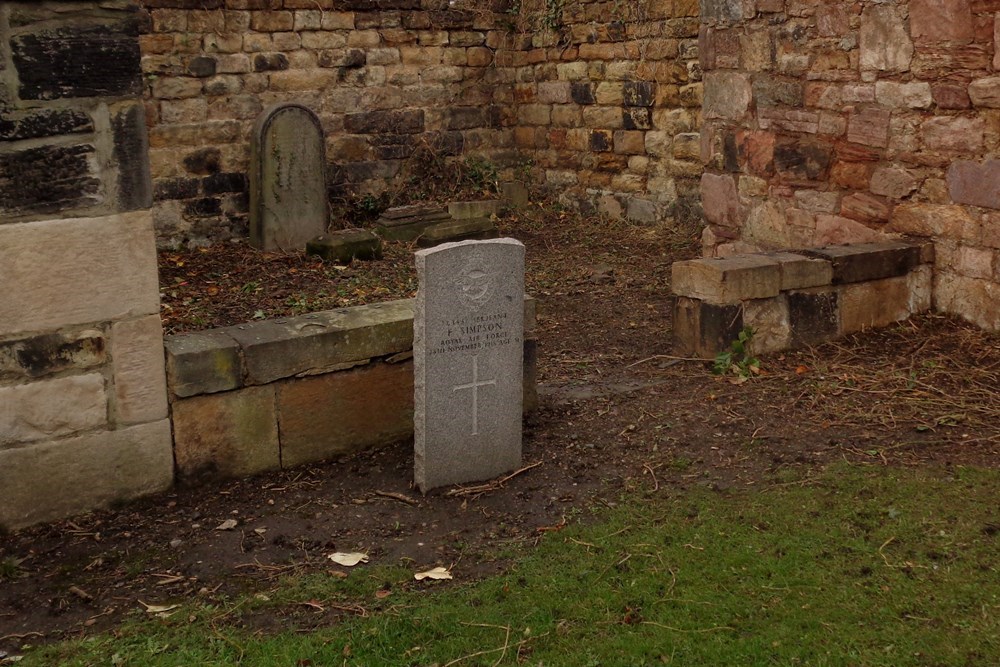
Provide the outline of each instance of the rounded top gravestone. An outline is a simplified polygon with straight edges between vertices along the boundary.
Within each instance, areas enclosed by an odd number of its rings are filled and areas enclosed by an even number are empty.
[[[250,168],[250,240],[252,245],[266,251],[304,249],[307,242],[326,231],[329,214],[325,172],[326,157],[324,135],[319,119],[311,110],[299,104],[285,103],[269,107],[258,118],[252,132]]]

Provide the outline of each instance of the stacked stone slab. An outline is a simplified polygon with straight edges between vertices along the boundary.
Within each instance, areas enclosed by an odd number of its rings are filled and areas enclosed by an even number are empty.
[[[150,190],[141,84],[137,13],[124,2],[27,3],[5,2],[0,8],[0,224],[0,452],[0,528],[15,528],[96,508],[170,487],[174,475],[165,386],[154,236],[149,206]]]
[[[874,241],[900,234],[931,239],[936,247],[934,299],[936,309],[958,314],[986,328],[1000,330],[1000,198],[997,193],[999,135],[994,131],[996,109],[1000,107],[1000,16],[997,3],[968,0],[921,0],[800,2],[789,0],[703,0],[700,57],[704,75],[703,159],[708,168],[700,183],[707,227],[702,241],[708,256],[772,249]]]
[[[673,329],[674,351],[679,354],[710,358],[727,349],[745,327],[754,329],[753,350],[763,353],[817,344],[869,328],[882,327],[931,308],[931,245],[888,241],[884,242],[759,254],[740,254],[722,258],[707,258],[674,263],[672,270],[672,288],[676,297]]]
[[[499,233],[493,221],[499,209],[499,201],[476,201],[472,202],[458,202],[447,205],[421,204],[390,208],[376,221],[376,233],[385,240],[415,242],[418,246],[426,248],[448,242],[497,238]]]
[[[236,477],[326,460],[368,447],[408,440],[413,435],[413,300],[402,300],[166,337],[166,357],[178,479],[189,483],[214,478]],[[535,377],[534,300],[525,297],[524,383],[525,411],[533,410],[537,404]]]

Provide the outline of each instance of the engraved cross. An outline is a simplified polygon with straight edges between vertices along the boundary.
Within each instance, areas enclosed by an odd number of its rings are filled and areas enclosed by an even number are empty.
[[[455,386],[452,393],[467,389],[472,389],[472,430],[471,435],[478,435],[478,388],[483,386],[496,385],[496,379],[488,380],[479,380],[478,373],[478,355],[473,355],[472,360],[472,379],[471,383]]]

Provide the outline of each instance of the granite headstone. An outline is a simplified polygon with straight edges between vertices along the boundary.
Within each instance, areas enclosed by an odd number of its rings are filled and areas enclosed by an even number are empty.
[[[304,249],[308,241],[326,231],[329,214],[325,175],[325,145],[323,131],[318,118],[310,109],[297,104],[279,104],[266,109],[257,120],[252,135],[250,169],[250,239],[252,245],[265,251],[282,250],[287,251]]]
[[[419,284],[414,313],[415,451],[415,482],[423,493],[440,486],[485,480],[516,469],[521,463],[522,421],[524,246],[514,239],[503,239],[449,243],[415,252]]]

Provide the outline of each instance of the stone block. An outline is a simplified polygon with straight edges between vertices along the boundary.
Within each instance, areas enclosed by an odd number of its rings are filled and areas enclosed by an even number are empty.
[[[448,212],[452,218],[457,219],[484,218],[490,218],[498,215],[500,206],[500,200],[482,200],[478,201],[466,201],[450,202],[448,205]]]
[[[85,370],[104,365],[106,358],[106,339],[101,331],[90,329],[77,332],[45,334],[0,342],[0,380],[37,378],[71,369],[78,370]]]
[[[167,416],[167,399],[162,326],[158,314],[137,319],[115,322],[111,328],[111,357],[113,365],[115,423],[120,424],[131,424],[157,421]]]
[[[910,22],[910,32],[916,44],[934,44],[941,43],[966,44],[972,41],[975,35],[972,12],[969,0],[949,0],[945,2],[938,0],[911,0],[909,8]]]
[[[523,369],[522,392],[522,407],[524,416],[536,412],[539,406],[539,400],[537,388],[537,339],[526,335],[523,347]],[[528,323],[525,319],[525,331],[528,332]]]
[[[402,241],[415,241],[429,226],[451,218],[445,207],[404,207],[411,210],[407,214],[396,217],[390,210],[385,212],[382,218],[376,221],[375,230],[377,234],[385,240]]]
[[[977,107],[994,108],[1000,108],[1000,77],[995,76],[975,80],[970,83],[968,89],[968,94],[973,105]]]
[[[167,336],[164,341],[166,353],[166,368],[169,392],[173,395],[181,398],[236,389],[242,386],[242,368],[239,344],[222,330],[207,331]]]
[[[787,294],[787,298],[791,336],[791,346],[796,347],[815,345],[836,338],[840,330],[839,311],[839,294],[837,290],[817,288],[803,291],[792,291]]]
[[[893,241],[828,247],[801,251],[806,255],[827,261],[831,264],[833,272],[832,284],[856,283],[876,280],[904,275],[920,263],[921,250],[919,245]]]
[[[277,388],[277,400],[281,447],[281,463],[284,468],[325,460],[360,449],[400,441],[411,437],[413,430],[413,362],[396,364],[374,363],[355,369],[284,382]]]
[[[982,163],[965,160],[957,160],[950,165],[947,174],[947,181],[951,198],[955,203],[972,205],[995,209],[1000,209],[1000,188],[995,186],[1000,180],[1000,160],[989,159]]]
[[[0,337],[20,332],[50,330],[78,324],[121,319],[159,312],[159,289],[151,213],[146,211],[96,218],[81,218],[0,225],[0,247],[4,248],[5,261],[0,266],[0,284],[4,285],[5,298],[0,301]]]
[[[325,260],[345,265],[355,259],[364,260],[380,259],[382,255],[382,247],[381,240],[372,232],[362,229],[345,229],[330,232],[319,236],[307,242],[306,247],[306,254],[317,255]]]
[[[173,479],[173,461],[169,420],[165,420],[114,431],[102,431],[16,449],[0,450],[0,485],[5,498],[0,505],[0,526],[13,529],[69,516],[116,502],[156,493],[168,489]]]
[[[840,334],[847,334],[871,328],[883,327],[895,322],[908,318],[911,314],[909,281],[905,275],[881,280],[872,280],[844,285],[841,289],[840,300]]]
[[[0,181],[5,185],[0,192],[0,212],[11,217],[32,214],[48,214],[76,208],[91,207],[102,202],[99,174],[94,170],[95,146],[88,144],[39,146],[0,154]]]
[[[706,172],[702,176],[700,186],[701,197],[705,218],[711,223],[728,227],[738,227],[742,221],[742,207],[734,178],[730,175],[719,175]]]
[[[107,423],[107,400],[103,376],[99,373],[84,374],[46,380],[0,388],[0,446],[49,439],[103,426]]]
[[[913,58],[914,47],[906,28],[906,21],[901,9],[893,6],[868,6],[862,14],[860,33],[860,65],[862,70],[871,70],[885,72],[904,72],[910,69],[910,65]]]
[[[966,155],[975,154],[981,151],[984,145],[986,127],[982,118],[969,118],[940,116],[927,119],[921,126],[921,136],[924,147],[932,150]]]
[[[969,240],[975,242],[979,240],[981,233],[981,223],[971,215],[967,207],[955,205],[941,205],[917,203],[904,203],[895,207],[892,218],[886,227],[886,231],[926,237],[940,237]]]
[[[471,218],[469,219],[449,220],[436,223],[428,227],[421,236],[417,238],[417,246],[423,248],[429,248],[443,243],[470,240],[477,240],[499,238],[499,230],[490,218]]]
[[[409,350],[412,346],[412,300],[401,300],[309,314],[297,317],[251,323],[222,329],[241,345],[246,368],[247,384],[265,384],[280,379],[344,364],[360,362]]]
[[[246,388],[231,392],[196,397],[175,401],[172,407],[175,455],[178,477],[180,481],[193,482],[213,478],[238,477],[281,468],[281,463],[274,386]]]
[[[685,297],[678,297],[675,302],[673,320],[673,351],[676,355],[711,359],[721,352],[728,349],[732,341],[736,339],[744,327],[742,304],[716,305]]]
[[[1000,284],[992,281],[966,277],[950,272],[940,272],[937,277],[934,286],[934,304],[936,309],[940,311],[955,314],[985,329],[992,331],[1000,331],[1000,310],[997,306],[1000,301]]]
[[[811,257],[803,254],[788,252],[770,253],[766,256],[778,262],[781,276],[780,287],[781,291],[796,290],[830,285],[833,277],[833,269],[831,263],[825,260]]]
[[[717,118],[722,119],[738,120],[744,116],[749,108],[752,97],[751,83],[747,74],[729,71],[712,71],[705,73],[703,83],[703,92],[704,96],[703,105],[705,117],[711,119]]]
[[[672,287],[674,294],[693,299],[699,299],[712,304],[731,304],[746,300],[767,298],[777,296],[781,288],[781,271],[779,262],[764,255],[747,254],[718,259],[709,258],[675,262],[672,267]]]
[[[754,333],[751,343],[751,351],[755,354],[766,353],[788,349],[791,342],[791,333],[787,298],[783,294],[773,298],[752,300],[743,303],[743,317],[744,326],[751,327]]]
[[[68,98],[119,97],[138,96],[142,90],[138,35],[122,22],[102,25],[87,25],[81,22],[71,27],[62,27],[18,34],[10,40],[11,56],[19,75],[19,96],[25,100],[47,100]]]

